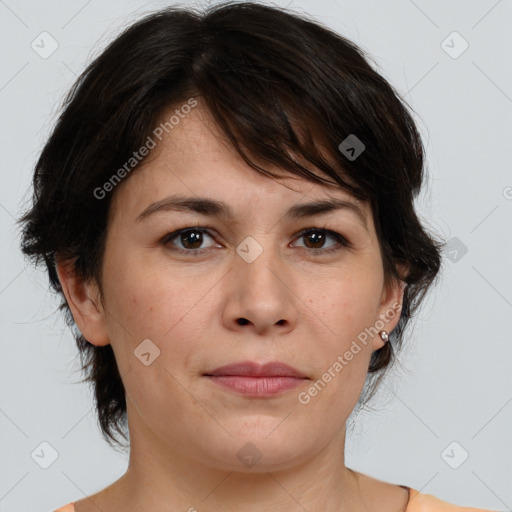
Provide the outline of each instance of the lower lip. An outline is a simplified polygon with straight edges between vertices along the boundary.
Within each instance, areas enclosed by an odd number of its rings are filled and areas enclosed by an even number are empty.
[[[224,387],[226,387],[244,395],[256,397],[266,397],[273,396],[282,392],[293,389],[304,383],[307,379],[301,378],[280,376],[276,377],[256,377],[234,376],[208,376],[209,379]]]

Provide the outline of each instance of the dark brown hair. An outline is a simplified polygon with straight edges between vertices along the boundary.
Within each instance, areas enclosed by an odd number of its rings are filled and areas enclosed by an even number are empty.
[[[88,342],[77,329],[61,289],[56,270],[56,260],[72,260],[77,274],[86,280],[94,278],[101,285],[101,270],[109,207],[114,191],[99,200],[94,191],[103,186],[144,144],[168,109],[193,97],[201,99],[236,150],[251,167],[270,178],[276,176],[254,161],[269,163],[313,182],[335,184],[361,200],[370,202],[382,254],[386,279],[402,279],[406,284],[400,320],[384,347],[373,353],[368,371],[366,400],[372,396],[386,368],[395,360],[393,352],[401,347],[405,326],[440,272],[442,244],[422,226],[413,206],[424,179],[424,147],[404,100],[369,63],[369,58],[357,45],[302,14],[249,2],[229,2],[200,12],[186,8],[169,8],[150,14],[126,29],[84,70],[66,97],[61,115],[36,164],[33,185],[33,205],[19,221],[23,225],[22,250],[37,263],[45,261],[51,286],[60,295],[68,324],[73,328],[86,378],[94,387],[99,422],[105,441],[119,443],[114,430],[126,438],[126,396],[111,346],[97,347]],[[364,144],[364,152],[351,159],[338,146],[352,134]],[[399,275],[395,264],[404,263],[409,269],[406,277]],[[309,162],[322,171],[317,175],[300,163]]]

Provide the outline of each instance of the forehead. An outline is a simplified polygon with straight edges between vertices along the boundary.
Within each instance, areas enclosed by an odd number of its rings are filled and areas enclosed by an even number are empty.
[[[116,192],[112,209],[117,208],[121,202],[123,212],[136,212],[134,219],[146,218],[155,209],[193,211],[227,219],[241,219],[248,210],[260,215],[270,210],[284,211],[282,207],[286,206],[286,215],[293,220],[311,214],[344,209],[353,213],[366,228],[368,218],[368,204],[360,201],[336,184],[329,186],[306,180],[287,171],[254,159],[255,163],[280,176],[276,179],[260,174],[246,163],[213,120],[210,113],[199,104],[159,139],[148,158],[142,162],[136,173],[129,177]],[[301,161],[319,175],[319,170]]]

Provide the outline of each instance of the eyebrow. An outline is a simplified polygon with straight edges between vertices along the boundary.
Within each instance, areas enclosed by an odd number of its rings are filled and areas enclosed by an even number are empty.
[[[230,207],[224,202],[203,197],[189,197],[173,195],[151,204],[142,211],[136,219],[136,222],[143,221],[158,212],[177,211],[194,212],[202,215],[227,219],[233,218],[234,215]],[[337,210],[346,210],[351,211],[357,215],[362,222],[366,230],[368,230],[365,214],[357,203],[337,198],[332,198],[294,205],[286,212],[285,217],[290,220],[298,220],[308,217],[319,216]]]

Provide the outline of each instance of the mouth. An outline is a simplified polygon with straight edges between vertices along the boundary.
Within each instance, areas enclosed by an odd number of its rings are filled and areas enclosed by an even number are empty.
[[[273,362],[263,365],[250,361],[238,363],[225,365],[203,375],[216,384],[221,386],[225,389],[229,389],[243,395],[262,398],[274,396],[302,385],[310,379],[296,369],[284,363],[278,362]]]

